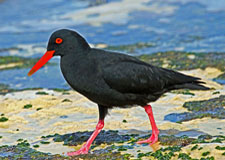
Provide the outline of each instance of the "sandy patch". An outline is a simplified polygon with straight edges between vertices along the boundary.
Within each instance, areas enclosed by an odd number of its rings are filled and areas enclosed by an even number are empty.
[[[98,119],[98,112],[97,105],[91,102],[86,98],[74,91],[69,91],[70,95],[65,95],[60,92],[45,89],[43,90],[32,90],[10,93],[6,95],[0,95],[0,105],[1,107],[0,114],[4,114],[9,120],[5,122],[0,122],[0,134],[2,137],[0,140],[2,145],[7,144],[15,144],[18,138],[22,138],[34,143],[44,135],[44,136],[57,133],[62,134],[70,133],[79,131],[94,130]],[[165,115],[172,113],[179,113],[187,111],[186,109],[182,107],[184,102],[196,100],[203,100],[216,97],[225,93],[224,87],[211,81],[211,78],[220,74],[220,71],[213,69],[208,69],[204,70],[200,70],[184,71],[186,73],[200,77],[211,87],[215,88],[215,90],[205,91],[191,91],[196,96],[170,93],[166,94],[157,101],[150,104],[153,106],[153,110],[158,128],[161,130],[166,130],[173,129],[182,131],[191,130],[198,130],[213,135],[224,135],[225,131],[224,125],[225,120],[206,118],[189,121],[181,124],[169,122],[164,120]],[[106,116],[104,130],[127,130],[134,129],[148,133],[150,133],[151,128],[148,117],[142,107],[135,107],[130,109],[121,109],[117,108],[109,111],[110,115]],[[52,145],[39,149],[45,151],[47,147],[53,153],[61,152],[62,150],[66,152],[71,150],[72,148],[60,149],[60,143],[55,151]],[[43,91],[48,93],[50,95],[36,95],[37,91]],[[24,109],[25,104],[32,104],[32,108]],[[221,92],[218,94],[212,94],[217,91]],[[122,121],[126,119],[126,123]]]
[[[15,67],[23,65],[23,63],[21,62],[17,62],[19,63],[12,63],[0,65],[0,71],[2,69],[6,69]]]

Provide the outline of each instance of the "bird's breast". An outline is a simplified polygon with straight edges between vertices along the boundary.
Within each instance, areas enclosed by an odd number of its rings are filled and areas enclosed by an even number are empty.
[[[67,82],[73,89],[86,96],[100,93],[99,90],[100,88],[104,86],[102,80],[100,73],[101,74],[98,70],[98,69],[97,65],[93,64],[93,62],[88,62],[87,59],[72,60],[67,58],[65,58],[63,57],[60,62],[60,65],[62,73],[64,77]]]

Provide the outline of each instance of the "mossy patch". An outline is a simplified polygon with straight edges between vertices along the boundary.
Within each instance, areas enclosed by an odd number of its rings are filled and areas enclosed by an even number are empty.
[[[179,90],[174,90],[170,92],[173,93],[178,94],[189,95],[193,96],[196,94],[192,93],[189,89],[183,89]]]
[[[161,52],[148,55],[144,55],[138,56],[138,58],[148,63],[150,63],[157,66],[164,67],[169,69],[182,70],[189,70],[201,68],[199,69],[205,69],[208,67],[216,68],[224,72],[225,72],[225,60],[224,62],[225,57],[225,53],[200,53],[186,52],[182,52],[168,51],[170,52],[165,52],[161,53]],[[224,73],[213,79],[215,81],[221,84],[225,84],[225,73]]]
[[[214,98],[208,100],[198,101],[185,102],[183,106],[184,108],[188,109],[189,112],[179,113],[172,113],[165,116],[164,119],[167,120],[174,122],[179,122],[188,121],[194,119],[206,117],[216,118],[221,119],[225,119],[225,108],[224,110],[225,102],[225,95],[221,95],[220,97]]]
[[[223,53],[198,53],[186,52],[182,52],[168,51],[170,52],[165,52],[161,53],[161,52],[153,54],[147,55],[142,55],[138,57],[142,60],[157,66],[168,66],[165,68],[180,70],[187,70],[196,69],[198,68],[205,69],[209,67],[217,68],[222,71],[225,71],[225,63],[224,58],[225,60],[225,54]]]
[[[193,144],[208,143],[223,143],[225,140],[225,136],[219,135],[215,136],[207,135],[199,135],[201,136],[197,136],[199,137],[191,142]],[[198,149],[201,150],[201,147]],[[220,147],[219,145],[218,147]]]
[[[28,58],[16,56],[0,56],[0,66],[3,66],[1,67],[0,68],[0,70],[10,69],[19,68],[28,68],[33,66],[39,59],[40,58]],[[49,62],[48,64],[50,64]],[[51,64],[53,64],[52,62]],[[11,64],[13,65],[10,65]]]
[[[172,135],[170,136],[161,136],[160,135],[159,140],[162,145],[178,146],[186,146],[192,143],[192,141],[196,140],[194,138],[190,138],[186,136],[177,137]]]
[[[225,105],[225,95],[222,95],[216,98],[208,99],[210,100],[196,101],[188,102],[184,103],[183,107],[189,109],[187,110],[197,112],[200,111],[207,111],[212,110],[218,108],[224,107]]]
[[[63,102],[73,102],[69,99],[65,99],[63,100],[61,101]]]
[[[125,119],[121,122],[126,123],[127,123],[127,120]]]
[[[0,158],[9,159],[38,159],[43,160],[41,159],[57,160],[55,159],[62,160],[69,159],[77,160],[81,159],[100,160],[112,159],[113,160],[122,159],[126,160],[129,156],[127,154],[123,155],[121,153],[117,152],[112,152],[108,150],[104,150],[100,149],[101,150],[95,150],[91,155],[89,152],[89,154],[74,156],[70,157],[57,154],[53,155],[53,154],[41,152],[34,149],[30,147],[30,145],[26,140],[21,142],[16,145],[10,146],[4,145],[6,146],[0,146]],[[34,148],[38,148],[40,146],[38,145],[33,145]]]
[[[39,145],[33,145],[34,148],[39,148]]]
[[[64,95],[69,95],[71,93],[67,92],[70,90],[68,89],[56,88],[52,89],[57,92],[60,92]]]
[[[97,151],[93,152],[95,153],[90,154],[75,156],[70,157],[71,159],[76,160],[84,159],[87,160],[121,160],[119,159],[125,160],[127,159],[128,160],[126,155],[122,155],[121,153],[117,152],[112,152],[101,150]]]
[[[208,151],[207,152],[203,152],[202,155],[203,156],[207,156],[211,153]]]
[[[0,146],[0,157],[11,159],[21,158],[34,159],[72,159],[79,160],[77,159],[98,160],[103,160],[108,159],[113,160],[122,159],[127,160],[133,158],[135,158],[134,155],[130,154],[132,150],[138,144],[134,143],[133,139],[139,140],[143,138],[148,138],[150,135],[141,135],[135,134],[125,135],[121,135],[116,131],[103,131],[103,135],[99,134],[100,140],[95,141],[91,148],[90,152],[88,154],[69,157],[60,155],[55,155],[48,153],[43,153],[31,148],[31,146],[27,140],[19,139],[17,145],[11,146]],[[201,152],[202,158],[211,160],[213,157],[206,151],[201,151],[199,145],[201,143],[204,141],[206,143],[214,143],[213,140],[218,139],[225,142],[225,136],[219,136],[201,135],[197,138],[191,138],[187,136],[176,136],[164,135],[159,137],[159,139],[161,146],[157,151],[142,152],[142,150],[134,151],[138,154],[136,158],[141,160],[145,157],[149,159],[157,159],[162,160],[177,159],[179,156],[179,159],[184,160],[188,159],[192,160],[193,159],[188,153],[183,153],[182,148],[190,144],[196,144],[191,149],[191,151],[198,150],[198,152]],[[83,144],[87,140],[86,136],[89,136],[91,132],[77,132],[73,134],[60,135],[58,134],[43,136],[45,139],[54,137],[54,141],[63,141],[67,141],[74,145]],[[98,146],[103,143],[109,144],[105,148],[99,149],[92,149]],[[223,150],[225,147],[218,145],[215,149],[219,150]],[[40,146],[36,144],[32,148],[37,148]],[[112,135],[111,141],[106,142],[110,137]],[[117,140],[116,136],[121,138],[118,139]],[[78,142],[75,141],[78,140]]]
[[[50,144],[50,142],[46,141],[42,141],[39,143],[44,144]]]
[[[159,140],[161,145],[170,146],[178,146],[182,147],[186,146],[190,144],[205,143],[212,143],[217,142],[221,143],[225,140],[225,136],[220,135],[214,136],[210,136],[212,135],[204,134],[206,135],[201,135],[196,138],[191,138],[187,136],[183,135],[184,136],[164,135],[159,135]],[[122,143],[127,142],[128,144],[135,145],[138,140],[141,140],[149,138],[149,134],[145,135],[133,134],[128,134],[122,135],[117,132],[119,131],[114,131],[110,130],[106,131],[104,130],[100,132],[100,133],[97,137],[93,143],[93,145],[108,144],[108,145],[116,143]],[[64,142],[64,145],[75,146],[82,144],[87,141],[90,136],[93,132],[85,131],[83,132],[78,132],[62,135],[56,134],[54,135],[42,136],[42,138],[50,138],[55,137],[52,139],[56,142]],[[195,150],[196,148],[192,149]]]
[[[216,149],[219,150],[225,150],[225,145],[224,147],[216,146]]]
[[[51,155],[48,153],[46,153],[40,152],[36,150],[31,148],[27,145],[23,145],[19,144],[18,145],[8,146],[0,146],[0,158],[7,159],[40,159],[38,160],[47,159],[51,160],[56,159],[68,159],[67,157],[59,155]]]
[[[21,147],[29,147],[30,145],[30,143],[26,140],[21,140],[23,141],[18,141],[18,144],[17,145]]]
[[[10,86],[5,84],[0,84],[0,95],[4,95],[8,93],[15,92],[23,91],[28,90],[39,90],[43,88],[31,88],[17,89],[10,88]]]
[[[52,89],[57,92],[64,92],[68,91],[68,89],[56,88]]]
[[[176,146],[174,147],[170,147],[162,148],[158,150],[155,152],[140,153],[139,152],[137,156],[140,160],[144,157],[151,159],[167,160],[169,160],[175,158],[175,156],[178,154],[175,152],[179,152],[181,149],[182,148]]]
[[[220,94],[220,92],[218,91],[216,91],[212,93],[213,95],[218,94]]]
[[[39,91],[34,94],[38,95],[48,95],[48,93],[43,91]]]
[[[134,53],[136,50],[141,49],[153,47],[155,46],[155,44],[147,42],[146,43],[142,42],[138,42],[140,43],[130,44],[125,45],[111,46],[106,46],[105,50],[106,49],[108,50],[119,51],[123,51],[131,53]]]
[[[8,118],[4,117],[0,117],[0,122],[4,122],[8,121]]]
[[[32,104],[26,104],[26,106],[25,104],[23,108],[26,109],[32,108]]]
[[[155,152],[150,152],[142,153],[140,149],[138,152],[138,158],[141,159],[144,157],[151,159],[158,159],[167,160],[171,159],[190,160],[196,160],[200,158],[202,159],[200,160],[214,160],[214,157],[212,156],[208,157],[210,154],[210,152],[206,151],[202,152],[200,151],[204,148],[203,147],[199,147],[199,144],[204,143],[214,143],[214,140],[218,138],[224,142],[224,136],[219,136],[221,135],[216,136],[204,135],[200,135],[197,139],[188,137],[189,136],[183,136],[179,137],[175,136],[159,136],[160,144],[163,145],[162,148],[158,150]],[[196,144],[191,149],[191,151],[197,150],[197,152],[200,152],[203,157],[198,157],[197,159],[190,156],[190,154],[182,152],[182,148],[190,144]],[[222,147],[218,146],[215,148],[220,149],[224,147]],[[180,141],[183,141],[181,144]],[[164,146],[169,146],[167,147],[163,147]]]
[[[198,145],[196,145],[192,147],[191,150],[192,151],[197,149],[198,147]]]

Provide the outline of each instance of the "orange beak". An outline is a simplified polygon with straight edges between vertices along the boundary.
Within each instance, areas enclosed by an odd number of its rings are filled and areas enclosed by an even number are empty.
[[[30,76],[38,70],[52,58],[54,53],[55,53],[55,50],[50,50],[52,51],[47,51],[41,58],[32,68],[29,72],[28,75],[29,76]]]

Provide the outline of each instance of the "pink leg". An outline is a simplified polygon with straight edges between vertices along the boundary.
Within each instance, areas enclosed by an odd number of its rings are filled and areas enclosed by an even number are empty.
[[[136,142],[139,144],[145,143],[149,143],[153,144],[157,142],[158,141],[158,137],[159,131],[156,125],[153,114],[151,105],[146,105],[145,107],[144,105],[145,111],[147,114],[148,114],[152,128],[152,133],[151,137],[146,140]]]
[[[68,152],[67,155],[70,156],[78,155],[83,154],[87,154],[90,147],[92,143],[96,137],[100,132],[104,126],[104,120],[99,120],[98,125],[97,123],[96,129],[89,138],[88,140],[78,151],[74,152]]]

